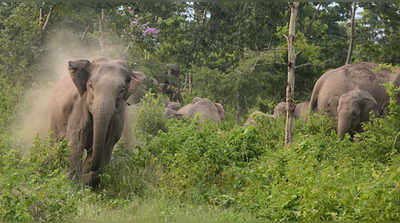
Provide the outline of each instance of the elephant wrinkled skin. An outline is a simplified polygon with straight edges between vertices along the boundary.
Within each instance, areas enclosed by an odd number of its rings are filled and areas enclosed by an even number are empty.
[[[193,118],[197,113],[199,116],[200,120],[206,120],[204,119],[212,120],[216,122],[220,122],[224,117],[224,110],[222,105],[218,103],[214,103],[209,100],[210,99],[197,97],[193,99],[191,104],[188,104],[181,108],[176,112],[176,117],[187,116],[185,117]]]
[[[57,82],[54,91],[51,112],[51,129],[58,139],[66,139],[72,150],[71,160],[72,168],[70,176],[74,179],[82,180],[85,184],[96,186],[99,182],[99,175],[103,167],[110,161],[113,147],[120,138],[123,131],[126,102],[129,96],[134,93],[137,88],[144,80],[144,76],[139,75],[135,75],[129,70],[124,62],[119,60],[110,60],[103,58],[91,62],[87,60],[68,61],[68,66],[69,74]],[[82,162],[82,157],[85,149],[87,153],[86,159]]]
[[[346,132],[361,131],[361,122],[368,121],[369,119],[369,112],[372,111],[376,112],[377,106],[377,102],[367,91],[356,89],[342,95],[339,99],[337,110],[338,116],[338,123],[337,130],[340,137],[343,137]]]
[[[319,78],[314,87],[310,102],[310,110],[316,112],[325,112],[331,117],[339,121],[338,126],[339,135],[343,137],[346,131],[353,129],[341,127],[349,124],[338,120],[338,116],[343,109],[339,106],[341,100],[343,104],[351,98],[363,97],[375,100],[377,106],[371,106],[374,108],[370,108],[367,106],[361,105],[359,114],[353,112],[354,115],[357,115],[360,122],[368,120],[368,118],[365,114],[370,112],[366,110],[373,110],[379,115],[383,115],[389,102],[389,97],[384,86],[381,84],[389,82],[393,82],[395,86],[399,86],[400,82],[400,73],[393,74],[388,70],[379,68],[377,64],[363,62],[363,63],[345,65],[336,69],[328,71]],[[350,126],[358,126],[357,121]],[[366,94],[367,92],[371,97]],[[349,101],[355,101],[353,99]],[[348,92],[355,91],[352,93]]]
[[[296,104],[296,105],[294,113],[294,118],[297,119],[302,118],[300,117],[305,118],[309,110],[309,103],[307,102],[302,102],[298,104]],[[275,119],[281,116],[285,116],[286,114],[286,102],[280,102],[275,106],[273,116]]]

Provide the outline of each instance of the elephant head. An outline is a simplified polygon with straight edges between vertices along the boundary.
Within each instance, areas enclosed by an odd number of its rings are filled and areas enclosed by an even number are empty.
[[[90,184],[102,167],[104,167],[111,157],[112,148],[122,134],[123,123],[126,101],[130,95],[134,93],[145,77],[140,73],[135,74],[128,70],[127,66],[123,61],[117,60],[110,60],[103,58],[91,62],[87,60],[77,60],[68,62],[68,68],[70,76],[79,93],[83,105],[81,110],[87,111],[92,127],[90,140],[91,150],[88,150],[88,156],[84,164],[82,174],[83,181]],[[85,181],[85,175],[89,178]],[[76,129],[80,129],[77,125]]]
[[[372,111],[376,112],[377,108],[377,103],[370,93],[366,91],[357,89],[344,94],[339,98],[337,110],[337,115],[338,121],[337,130],[340,137],[343,138],[345,133],[351,131],[357,131],[361,130],[361,122],[368,121],[369,119],[369,112]]]
[[[286,102],[281,102],[277,104],[274,109],[273,115],[275,119],[281,116],[287,115],[286,114]]]

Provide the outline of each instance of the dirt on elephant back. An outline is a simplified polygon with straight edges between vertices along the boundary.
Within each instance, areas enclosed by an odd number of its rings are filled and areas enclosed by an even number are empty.
[[[341,67],[336,70],[338,70],[342,69],[346,74],[351,75],[352,78],[356,77],[359,78],[363,76],[372,80],[377,79],[382,81],[385,82],[391,81],[390,77],[393,75],[390,75],[394,72],[384,67],[374,63],[366,62],[360,62],[362,63],[353,64],[349,64]]]

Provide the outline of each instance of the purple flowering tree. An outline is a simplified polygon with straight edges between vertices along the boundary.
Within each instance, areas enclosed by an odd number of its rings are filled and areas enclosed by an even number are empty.
[[[126,11],[125,16],[128,16],[130,21],[128,28],[125,29],[125,36],[124,34],[122,38],[127,38],[132,40],[136,43],[134,44],[139,44],[145,49],[149,51],[153,50],[157,50],[159,45],[158,39],[158,35],[160,32],[159,28],[153,27],[147,23],[141,23],[140,20],[139,16],[136,14],[132,8],[128,8]]]

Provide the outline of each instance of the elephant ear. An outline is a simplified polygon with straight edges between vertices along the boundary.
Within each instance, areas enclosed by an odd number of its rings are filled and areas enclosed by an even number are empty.
[[[360,105],[361,111],[360,116],[361,114],[361,121],[364,121],[369,120],[369,112],[372,111],[375,113],[377,112],[377,103],[375,99],[373,98],[371,94],[365,91],[361,91]]]
[[[145,80],[146,76],[143,72],[133,71],[135,72],[132,72],[130,81],[129,86],[129,93],[130,95],[135,93],[135,92],[141,83]]]
[[[217,109],[221,119],[224,119],[224,111],[223,106],[219,103],[215,103],[215,105]]]
[[[86,92],[86,84],[90,76],[90,65],[91,65],[90,61],[86,60],[77,60],[73,61],[69,61],[68,64],[68,69],[72,80],[78,91],[81,96]]]

